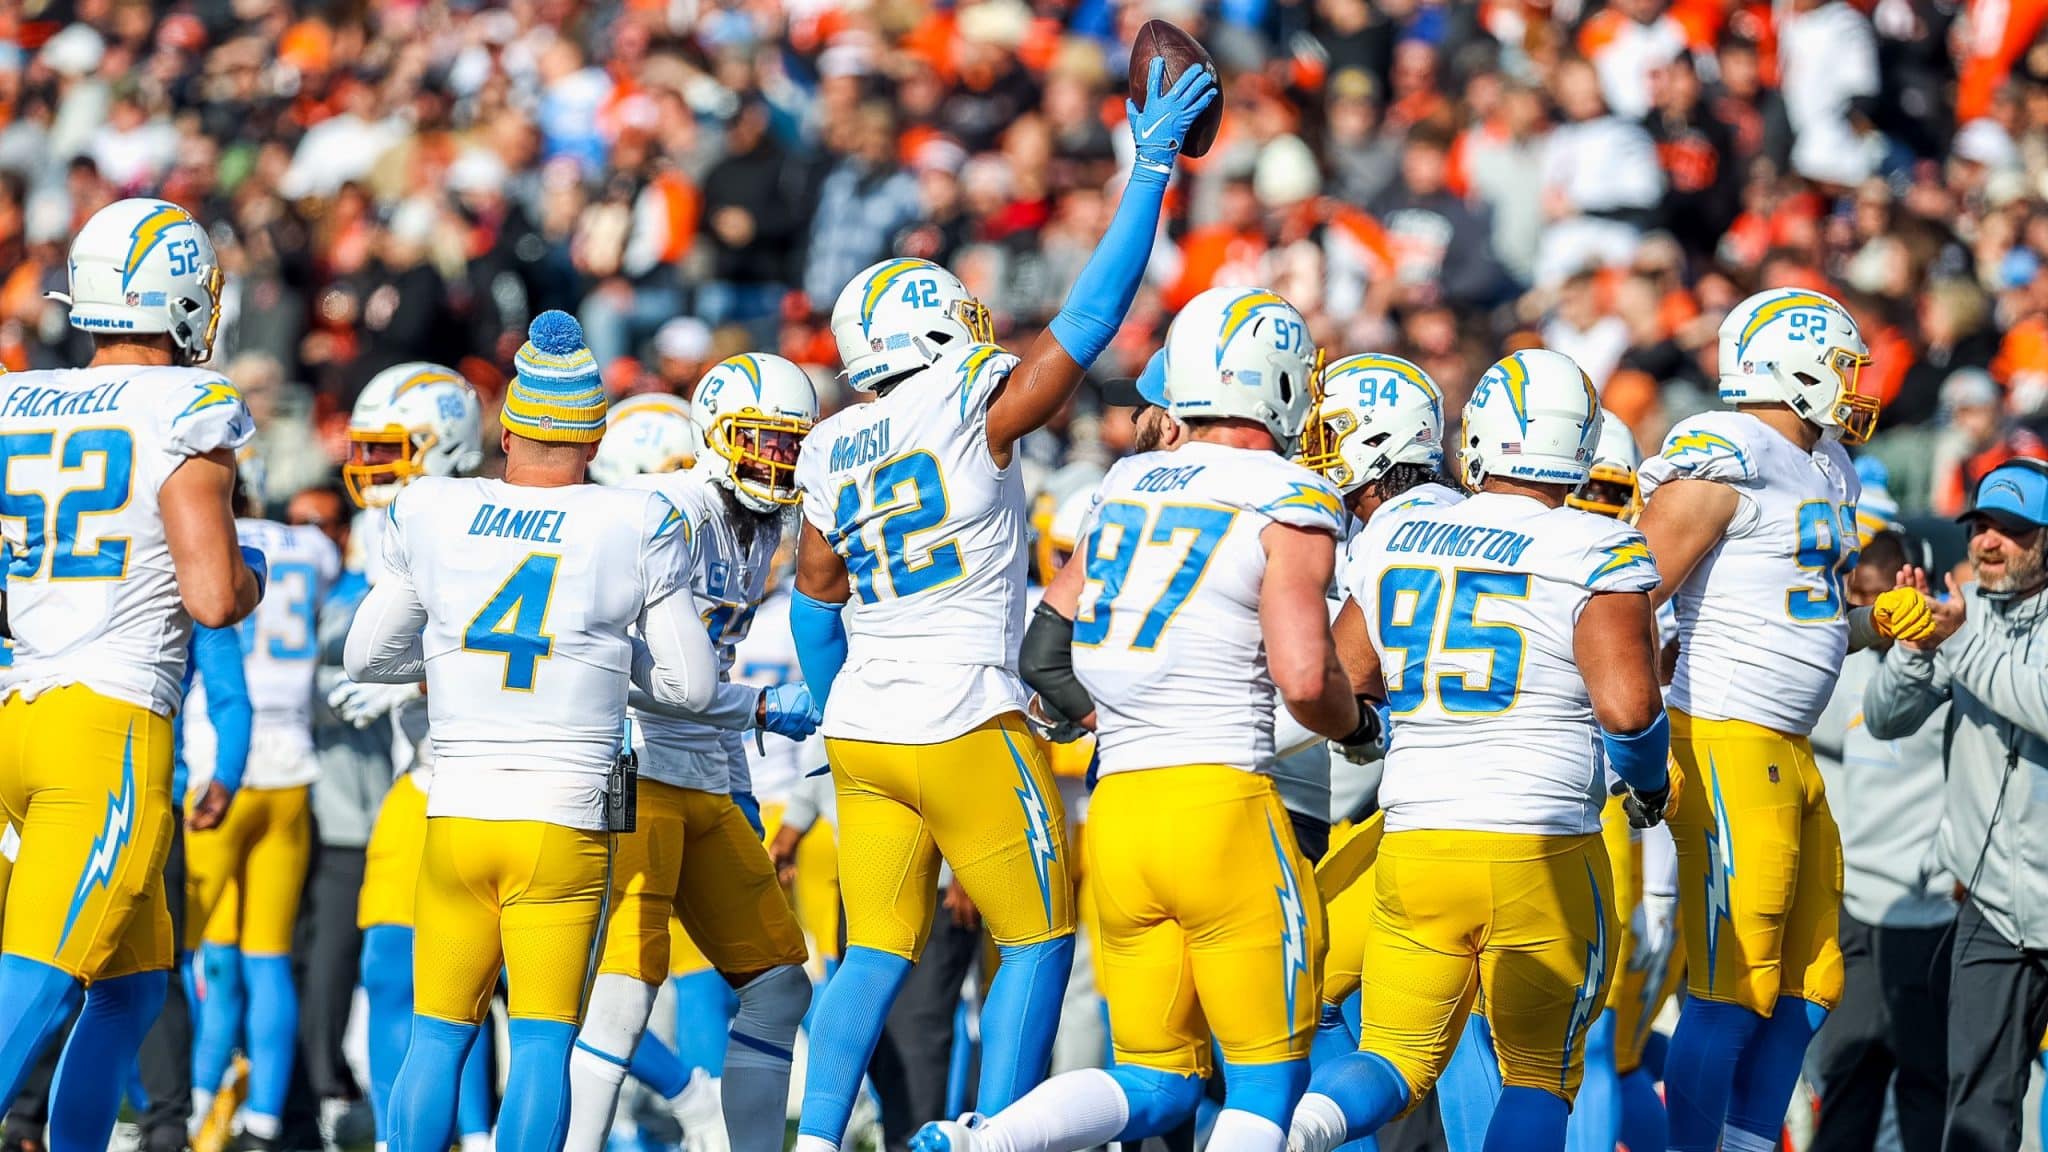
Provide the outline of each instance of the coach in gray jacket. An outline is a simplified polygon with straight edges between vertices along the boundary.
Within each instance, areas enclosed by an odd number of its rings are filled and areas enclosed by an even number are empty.
[[[1937,631],[1925,642],[1895,645],[1865,693],[1865,721],[1873,736],[1896,739],[1912,733],[1948,700],[1945,812],[1939,837],[1941,860],[1966,889],[1953,947],[1947,1050],[1949,1070],[1947,1152],[2012,1152],[2021,1145],[2023,1095],[2048,1019],[2048,634],[2048,563],[2043,563],[2048,521],[2048,468],[2022,460],[1992,470],[1979,483],[1972,511],[1964,515],[1977,582],[1961,587],[1949,578],[1950,596],[1935,608]]]

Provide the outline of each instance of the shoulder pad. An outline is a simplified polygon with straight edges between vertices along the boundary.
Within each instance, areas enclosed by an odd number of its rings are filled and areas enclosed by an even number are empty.
[[[972,344],[944,357],[934,366],[934,370],[944,373],[947,384],[957,398],[960,417],[964,420],[977,409],[986,405],[991,391],[1004,381],[1020,359],[994,344]]]
[[[1275,457],[1273,462],[1280,466],[1259,477],[1257,485],[1247,485],[1246,505],[1278,522],[1298,527],[1327,531],[1341,535],[1347,516],[1342,500],[1333,487],[1321,477],[1299,466]]]
[[[1739,482],[1756,479],[1758,473],[1746,426],[1731,413],[1707,413],[1683,421],[1671,431],[1657,457],[1659,479],[1685,478]],[[1645,468],[1651,467],[1653,462],[1645,461]]]
[[[1585,587],[1596,592],[1647,592],[1658,586],[1659,577],[1654,558],[1643,535],[1632,526],[1591,513],[1579,512],[1575,515],[1587,522],[1580,550],[1581,577]]]
[[[254,424],[239,391],[221,375],[186,369],[176,371],[180,379],[163,382],[162,409],[167,439],[175,454],[200,455],[222,448],[238,449],[254,435]]]

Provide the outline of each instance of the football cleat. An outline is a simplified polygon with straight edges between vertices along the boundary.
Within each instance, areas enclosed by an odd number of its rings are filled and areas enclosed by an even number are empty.
[[[912,1138],[909,1144],[910,1152],[982,1152],[989,1147],[988,1142],[976,1134],[985,1124],[986,1118],[977,1113],[966,1113],[956,1121],[938,1121],[926,1123]]]

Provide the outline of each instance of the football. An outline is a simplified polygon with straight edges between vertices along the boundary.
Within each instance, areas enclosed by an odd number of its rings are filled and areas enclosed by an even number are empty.
[[[1141,109],[1145,106],[1147,94],[1145,88],[1152,58],[1165,58],[1164,87],[1169,88],[1189,67],[1204,67],[1215,73],[1215,65],[1208,51],[1189,34],[1167,21],[1155,19],[1147,22],[1140,28],[1133,43],[1129,76],[1129,98]],[[1182,149],[1184,156],[1199,157],[1205,155],[1215,142],[1222,119],[1223,98],[1220,93],[1203,112],[1190,131]]]

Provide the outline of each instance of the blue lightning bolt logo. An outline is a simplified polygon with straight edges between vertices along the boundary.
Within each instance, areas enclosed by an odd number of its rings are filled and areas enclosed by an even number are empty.
[[[1289,854],[1274,825],[1269,817],[1269,833],[1279,866],[1280,882],[1275,888],[1281,911],[1283,926],[1283,982],[1285,990],[1286,1020],[1290,1030],[1294,1025],[1298,991],[1307,972],[1306,916],[1297,880],[1289,858]]]
[[[132,835],[136,808],[133,757],[133,726],[131,722],[124,743],[120,792],[109,794],[102,832],[94,842],[70,903],[58,946],[62,950],[88,898],[97,890],[104,890],[110,883],[116,866]]]
[[[1593,934],[1586,947],[1585,975],[1575,995],[1566,1035],[1564,1067],[1560,1068],[1560,1089],[1565,1086],[1573,1046],[1590,1026],[1597,1004],[1600,987],[1606,973],[1608,945],[1604,904],[1599,881],[1589,861],[1587,865],[1587,875],[1593,902]]]
[[[1020,785],[1015,792],[1025,813],[1028,843],[1032,854],[1032,861],[1048,925],[1051,925],[1051,889],[1050,868],[1057,860],[1057,849],[1052,839],[1049,815],[1045,800],[1024,759],[1019,752],[1009,732],[1004,729],[1003,737],[1018,772]]]
[[[1735,872],[1729,819],[1718,780],[1716,766],[1710,754],[1708,770],[1712,788],[1713,828],[1707,832],[1708,863],[1705,883],[1708,908],[1706,927],[1709,988],[1713,988],[1717,975],[1717,957],[1721,923],[1725,920],[1732,926],[1731,888]]]

